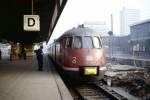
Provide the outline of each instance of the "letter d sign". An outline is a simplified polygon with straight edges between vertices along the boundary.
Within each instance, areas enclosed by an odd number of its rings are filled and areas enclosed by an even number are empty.
[[[39,15],[24,15],[24,30],[27,31],[40,31],[40,19]]]

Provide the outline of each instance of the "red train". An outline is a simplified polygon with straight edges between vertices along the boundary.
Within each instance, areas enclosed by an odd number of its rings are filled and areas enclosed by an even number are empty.
[[[52,44],[51,45],[49,49],[49,55],[55,63],[57,63],[61,68],[66,73],[73,76],[74,77],[86,76],[91,77],[91,76],[94,77],[100,76],[100,78],[103,78],[105,70],[106,70],[106,60],[105,51],[103,47],[102,40],[100,36],[100,34],[97,34],[91,29],[83,27],[77,27],[79,28],[74,28],[66,32]]]

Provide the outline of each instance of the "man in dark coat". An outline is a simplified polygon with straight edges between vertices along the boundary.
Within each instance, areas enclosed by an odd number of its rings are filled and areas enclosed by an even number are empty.
[[[26,60],[27,59],[26,54],[26,48],[23,48],[22,52],[24,60]]]
[[[42,52],[43,46],[39,46],[41,47],[37,50],[35,50],[36,56],[37,56],[38,64],[38,70],[41,71],[43,70],[43,50]]]

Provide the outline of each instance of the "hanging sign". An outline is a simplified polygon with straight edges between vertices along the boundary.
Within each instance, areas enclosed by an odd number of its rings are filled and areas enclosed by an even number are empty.
[[[40,19],[39,15],[24,15],[24,24],[23,22],[24,26],[23,27],[25,31],[40,31]]]

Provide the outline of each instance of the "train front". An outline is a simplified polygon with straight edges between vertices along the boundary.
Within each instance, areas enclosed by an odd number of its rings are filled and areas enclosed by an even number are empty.
[[[91,77],[95,76],[101,78],[103,78],[104,73],[106,69],[106,63],[105,50],[103,48],[101,38],[98,36],[93,36],[87,35],[89,36],[78,36],[68,37],[68,41],[67,48],[65,52],[64,62],[64,66],[63,67],[67,72],[68,73],[74,77],[77,76],[78,77],[86,76]]]

